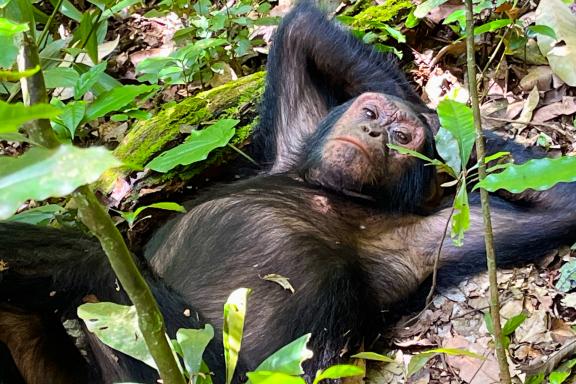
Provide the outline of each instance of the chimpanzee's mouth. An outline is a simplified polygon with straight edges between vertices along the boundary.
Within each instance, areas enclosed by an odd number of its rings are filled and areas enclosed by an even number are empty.
[[[351,144],[360,150],[366,157],[366,158],[370,160],[371,158],[370,154],[362,142],[355,138],[350,136],[339,136],[334,138],[333,139],[333,140],[343,142],[350,144]]]

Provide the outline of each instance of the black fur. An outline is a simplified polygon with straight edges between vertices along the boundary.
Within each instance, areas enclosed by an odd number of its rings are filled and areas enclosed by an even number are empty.
[[[308,378],[325,366],[343,361],[342,351],[354,352],[364,341],[368,344],[381,329],[382,314],[413,293],[432,271],[433,261],[450,209],[439,206],[425,214],[402,209],[429,187],[431,167],[422,172],[408,169],[401,194],[387,194],[388,206],[350,196],[337,189],[322,188],[306,178],[306,158],[323,145],[322,137],[346,107],[328,111],[368,90],[399,96],[417,113],[427,113],[392,62],[328,22],[322,14],[304,3],[288,16],[274,43],[258,142],[275,169],[301,172],[259,176],[208,192],[196,200],[189,212],[171,221],[152,238],[145,249],[145,273],[164,314],[171,337],[179,327],[197,327],[208,321],[221,333],[223,303],[232,290],[241,287],[252,288],[237,381],[278,348],[310,331],[314,356],[305,366]],[[0,223],[0,257],[10,268],[0,273],[0,323],[10,307],[63,319],[73,317],[77,306],[87,294],[95,294],[98,299],[126,303],[125,293],[117,291],[114,276],[96,240],[65,231],[11,223]],[[542,193],[528,192],[517,197],[493,196],[493,224],[496,235],[496,250],[501,266],[533,261],[558,245],[576,240],[576,184],[564,184]],[[119,353],[110,351],[89,335],[87,381],[97,383],[126,381],[153,382],[151,369]],[[472,227],[462,248],[456,248],[447,240],[441,257],[442,277],[452,280],[484,269],[484,246],[479,206],[474,201],[471,208]],[[221,343],[217,340],[209,345],[205,358],[219,384],[225,379]],[[509,149],[521,160],[539,156],[532,151],[493,136],[488,144],[492,152]],[[290,279],[295,294],[261,277],[275,273]],[[51,372],[45,369],[27,373],[49,383]],[[431,131],[424,150],[432,154]],[[190,317],[183,316],[185,308],[193,310]],[[275,150],[281,142],[284,146],[281,152]],[[70,368],[56,365],[53,370]]]

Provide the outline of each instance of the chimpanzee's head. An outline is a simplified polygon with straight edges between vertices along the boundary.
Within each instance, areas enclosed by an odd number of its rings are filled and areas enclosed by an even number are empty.
[[[425,166],[423,161],[412,156],[401,154],[386,145],[392,143],[422,153],[430,158],[434,157],[433,135],[435,127],[430,122],[430,111],[421,106],[416,106],[398,98],[380,93],[364,93],[356,98],[333,109],[320,124],[317,130],[308,142],[300,168],[301,175],[309,182],[320,185],[329,189],[374,200],[380,205],[399,211],[412,211],[422,207],[435,192],[435,170],[433,166]]]

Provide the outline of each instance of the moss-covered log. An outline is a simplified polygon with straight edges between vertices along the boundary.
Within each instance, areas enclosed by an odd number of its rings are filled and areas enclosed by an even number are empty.
[[[114,152],[119,159],[131,166],[106,172],[99,182],[97,188],[107,195],[112,191],[118,179],[125,179],[136,169],[142,169],[153,157],[183,141],[189,131],[211,123],[219,119],[230,118],[241,120],[236,129],[236,133],[229,143],[239,149],[244,146],[257,122],[257,107],[264,88],[264,72],[259,72],[186,99],[178,104],[164,109],[151,119],[138,122],[129,132]],[[133,192],[137,194],[142,188],[153,188],[161,185],[166,188],[173,189],[187,180],[203,172],[207,167],[220,164],[239,155],[229,146],[211,152],[207,160],[187,166],[178,167],[165,174],[151,172],[139,180],[136,186],[132,186]]]

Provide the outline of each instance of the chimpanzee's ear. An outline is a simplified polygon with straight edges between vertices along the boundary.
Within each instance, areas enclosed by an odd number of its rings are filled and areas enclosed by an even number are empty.
[[[432,112],[423,112],[425,113],[421,113],[421,115],[432,131],[434,135],[436,135],[440,128],[440,124],[439,119],[436,113]]]

